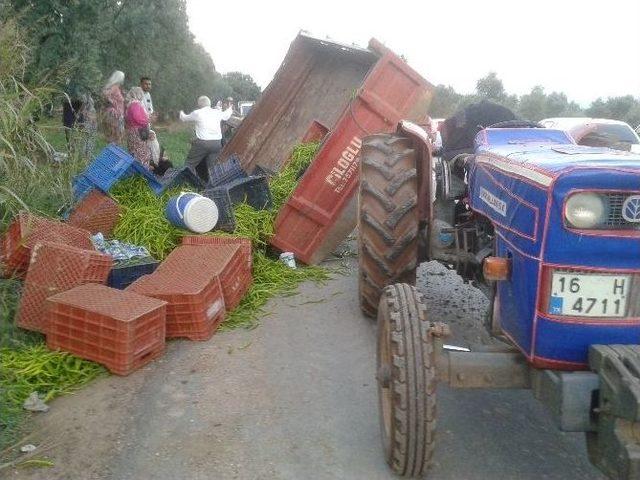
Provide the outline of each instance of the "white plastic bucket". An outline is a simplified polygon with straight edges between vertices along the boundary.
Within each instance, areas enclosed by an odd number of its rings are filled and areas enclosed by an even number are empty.
[[[167,204],[165,215],[168,220],[173,224],[181,228],[184,228],[196,233],[205,233],[213,229],[218,221],[218,210],[213,200],[193,192],[183,192],[179,195],[171,198]]]

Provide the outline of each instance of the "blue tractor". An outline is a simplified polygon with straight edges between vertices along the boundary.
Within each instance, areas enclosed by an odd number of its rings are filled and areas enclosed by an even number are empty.
[[[562,431],[585,431],[590,460],[612,479],[640,479],[640,283],[640,155],[617,150],[579,146],[564,132],[509,119],[487,128],[477,127],[469,112],[450,121],[451,133],[443,135],[444,151],[435,156],[425,131],[415,125],[403,121],[395,134],[372,135],[363,139],[359,194],[359,293],[362,312],[378,319],[377,375],[383,443],[387,463],[401,476],[424,476],[432,460],[435,439],[436,383],[444,382],[455,388],[528,388],[551,409]],[[503,347],[474,351],[451,350],[442,342],[449,328],[428,315],[431,309],[414,287],[418,263],[435,260],[443,263],[483,288],[490,300],[489,315],[480,320]]]

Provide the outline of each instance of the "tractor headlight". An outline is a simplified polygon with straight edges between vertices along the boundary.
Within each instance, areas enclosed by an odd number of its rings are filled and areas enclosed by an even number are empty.
[[[608,216],[608,203],[606,197],[595,193],[588,193],[584,192],[571,195],[566,202],[565,207],[565,217],[570,226],[575,228],[586,229],[592,228],[605,222]]]

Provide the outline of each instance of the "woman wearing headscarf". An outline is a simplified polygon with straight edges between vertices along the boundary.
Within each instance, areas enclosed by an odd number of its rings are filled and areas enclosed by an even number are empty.
[[[123,72],[115,70],[111,75],[105,85],[102,91],[102,95],[106,105],[103,114],[103,129],[108,142],[122,144],[124,128],[124,98],[121,89],[125,76]]]
[[[149,116],[144,106],[144,93],[141,87],[134,87],[129,90],[126,99],[126,110],[125,119],[127,147],[131,154],[142,164],[149,168],[152,160],[152,151],[150,147],[150,143],[155,141],[155,134],[150,131]]]

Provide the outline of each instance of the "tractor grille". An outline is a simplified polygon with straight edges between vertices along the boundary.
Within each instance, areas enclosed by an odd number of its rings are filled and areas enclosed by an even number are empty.
[[[626,199],[632,195],[631,193],[608,193],[607,195],[609,207],[609,215],[604,226],[607,229],[622,229],[626,230],[633,229],[640,230],[640,223],[633,223],[626,220],[622,215],[623,205]]]

